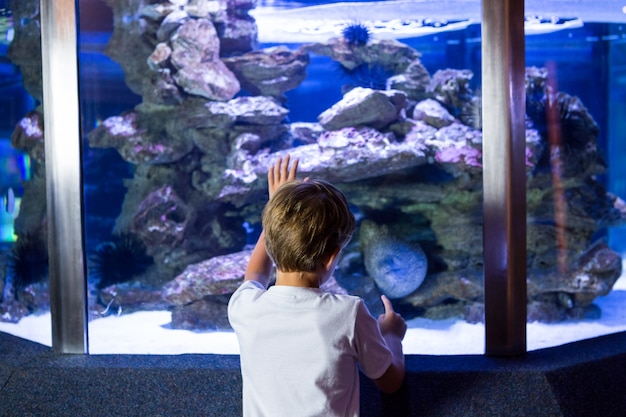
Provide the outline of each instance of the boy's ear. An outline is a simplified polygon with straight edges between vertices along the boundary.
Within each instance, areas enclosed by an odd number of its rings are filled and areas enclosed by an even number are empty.
[[[332,266],[341,251],[341,247],[337,247],[329,256],[327,260],[324,265],[327,270],[329,270]]]

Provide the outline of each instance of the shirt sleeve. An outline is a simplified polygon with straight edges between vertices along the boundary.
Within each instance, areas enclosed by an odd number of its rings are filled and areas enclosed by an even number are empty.
[[[232,328],[236,330],[242,314],[246,311],[245,305],[252,302],[263,294],[266,290],[261,283],[253,280],[249,280],[243,282],[230,298],[228,305],[228,318]]]
[[[372,379],[376,379],[382,376],[387,370],[392,362],[392,354],[381,334],[377,320],[372,316],[362,300],[360,300],[358,305],[355,326],[355,342],[359,364],[363,373],[368,377]]]

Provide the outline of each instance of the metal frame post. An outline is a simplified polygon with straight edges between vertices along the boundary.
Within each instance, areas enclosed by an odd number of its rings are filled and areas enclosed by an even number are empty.
[[[525,144],[525,52],[524,29],[524,0],[482,0],[482,74],[483,140],[484,244],[485,328],[485,351],[487,355],[504,356],[514,356],[526,353],[526,318],[527,310],[526,273],[526,189]]]
[[[82,208],[82,184],[79,99],[78,84],[76,6],[74,0],[40,0],[41,38],[45,135],[45,151],[50,293],[52,325],[52,345],[54,350],[61,353],[88,353],[86,288]]]

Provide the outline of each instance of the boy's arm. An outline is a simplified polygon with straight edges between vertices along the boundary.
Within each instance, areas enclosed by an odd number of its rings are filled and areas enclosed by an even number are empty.
[[[407,327],[403,318],[398,314],[394,312],[392,305],[389,299],[384,294],[381,298],[385,307],[385,313],[380,316],[378,320],[383,337],[392,353],[393,358],[392,362],[387,370],[381,377],[374,380],[375,383],[382,392],[388,393],[392,393],[398,390],[401,386],[404,380],[405,374],[405,364],[402,346],[402,341],[406,332]]]
[[[269,283],[270,275],[273,263],[266,250],[265,241],[265,233],[262,231],[252,253],[245,273],[244,280],[252,280],[260,282],[266,289]],[[295,180],[299,160],[295,159],[289,168],[290,154],[283,159],[279,157],[275,163],[271,165],[268,171],[268,184],[269,198],[271,199],[278,188],[284,183]]]
[[[271,258],[267,255],[265,244],[264,231],[262,231],[250,257],[244,277],[244,281],[252,280],[260,282],[266,289],[268,287],[271,270],[273,264]]]

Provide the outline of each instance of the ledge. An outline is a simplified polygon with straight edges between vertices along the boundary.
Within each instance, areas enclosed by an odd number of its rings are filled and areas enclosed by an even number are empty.
[[[626,407],[626,332],[531,352],[516,358],[497,358],[478,355],[433,356],[427,355],[407,355],[407,382],[397,394],[381,395],[370,381],[363,377],[361,387],[362,417],[377,416],[534,416],[622,416]],[[0,332],[0,416],[78,416],[122,415],[127,416],[239,416],[241,412],[241,383],[238,355],[63,355],[54,353],[50,348]]]

